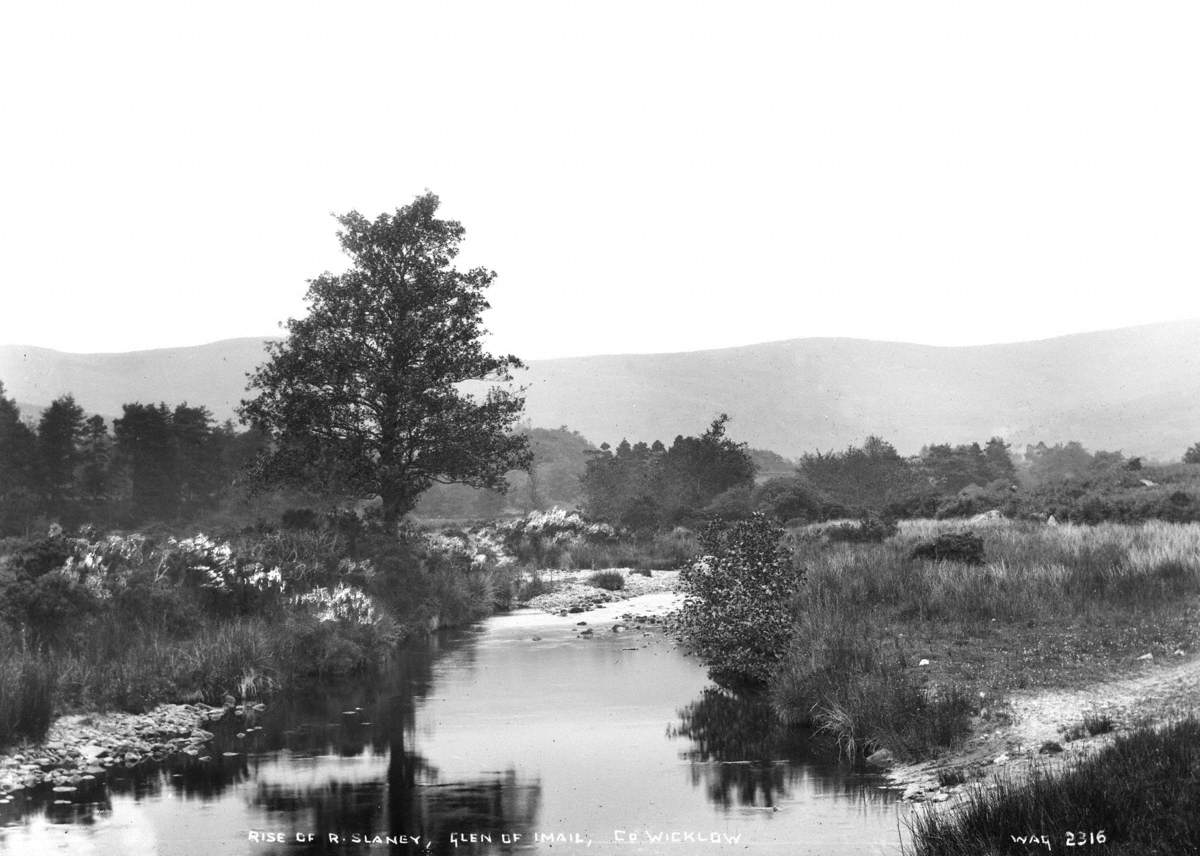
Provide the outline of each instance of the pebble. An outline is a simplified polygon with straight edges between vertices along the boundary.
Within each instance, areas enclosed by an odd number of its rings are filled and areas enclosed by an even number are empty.
[[[91,781],[116,764],[134,766],[148,760],[161,760],[175,753],[185,753],[194,757],[214,735],[197,724],[222,717],[225,710],[204,705],[163,704],[144,714],[113,713],[84,715],[74,714],[61,717],[52,724],[45,740],[32,755],[17,753],[6,756],[0,753],[0,796],[19,790],[45,785],[53,787],[61,793],[69,793],[79,781]]]

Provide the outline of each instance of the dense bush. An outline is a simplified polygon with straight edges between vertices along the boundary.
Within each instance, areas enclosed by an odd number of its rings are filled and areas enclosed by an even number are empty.
[[[818,493],[801,478],[795,476],[771,478],[757,487],[754,493],[754,506],[779,522],[798,520],[811,521],[821,519],[824,513],[824,504]]]
[[[786,650],[792,630],[792,600],[800,584],[803,573],[793,565],[779,542],[783,531],[763,514],[755,514],[750,520],[729,524],[714,520],[701,535],[702,556],[680,572],[680,585],[686,597],[680,611],[680,630],[709,667],[709,675],[720,684],[763,686]]]
[[[496,534],[506,550],[519,561],[539,567],[550,567],[559,564],[562,558],[572,547],[584,544],[605,544],[617,541],[617,531],[610,525],[587,520],[578,512],[556,508],[546,512],[532,512],[524,517],[496,526]]]
[[[714,497],[704,509],[704,515],[710,518],[719,518],[725,520],[742,520],[748,518],[752,515],[754,508],[751,488],[745,484],[730,488]]]
[[[72,544],[60,534],[34,540],[17,538],[5,539],[0,545],[0,555],[4,556],[3,567],[19,577],[33,579],[63,565],[72,553]]]
[[[625,589],[625,577],[620,571],[600,571],[589,576],[588,581],[590,585],[610,591],[615,591]]]
[[[281,527],[286,530],[307,530],[314,531],[320,528],[320,515],[314,510],[310,508],[290,508],[283,511],[280,520]]]
[[[975,565],[984,563],[984,547],[982,538],[970,531],[938,534],[934,539],[919,542],[910,552],[910,558],[931,561],[951,561]]]
[[[847,522],[830,525],[822,530],[827,539],[832,542],[855,543],[880,543],[895,535],[899,529],[895,521],[876,518],[865,518],[857,523]]]

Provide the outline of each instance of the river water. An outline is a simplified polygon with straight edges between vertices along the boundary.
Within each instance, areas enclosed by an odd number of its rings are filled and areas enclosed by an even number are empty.
[[[652,627],[611,631],[628,602],[568,618],[525,610],[494,617],[476,628],[443,633],[402,653],[385,683],[330,686],[302,697],[273,700],[263,714],[219,724],[212,761],[187,760],[156,768],[113,769],[108,778],[55,801],[56,794],[25,795],[0,808],[0,851],[22,854],[328,854],[680,854],[893,854],[898,851],[900,806],[877,778],[815,748],[808,735],[780,729],[767,710],[715,689],[700,665]]]

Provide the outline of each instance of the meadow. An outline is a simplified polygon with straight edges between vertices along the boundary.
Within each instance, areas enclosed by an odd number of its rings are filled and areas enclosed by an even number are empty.
[[[1003,697],[1012,690],[1088,683],[1126,668],[1147,652],[1156,658],[1195,651],[1200,580],[1200,525],[1161,523],[1050,526],[997,519],[966,526],[962,521],[906,521],[895,534],[871,544],[830,541],[828,524],[791,530],[786,538],[794,562],[804,570],[804,583],[796,596],[792,639],[776,670],[769,691],[775,707],[787,721],[812,723],[838,740],[849,752],[887,748],[903,760],[930,757],[962,740],[981,715],[1003,716]],[[920,559],[920,548],[969,529],[981,540],[983,560]]]

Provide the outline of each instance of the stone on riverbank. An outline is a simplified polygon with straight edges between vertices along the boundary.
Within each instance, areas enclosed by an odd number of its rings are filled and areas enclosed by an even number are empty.
[[[881,767],[887,767],[892,765],[895,761],[893,753],[887,749],[881,749],[869,755],[866,759],[866,763],[872,766]]]
[[[0,794],[42,785],[65,786],[84,775],[102,775],[107,767],[119,764],[134,766],[148,760],[161,760],[174,753],[198,754],[215,735],[199,726],[213,718],[213,709],[203,705],[163,704],[144,714],[111,713],[63,716],[54,722],[41,745],[17,747],[10,754],[0,755]],[[218,719],[225,711],[217,708]]]

